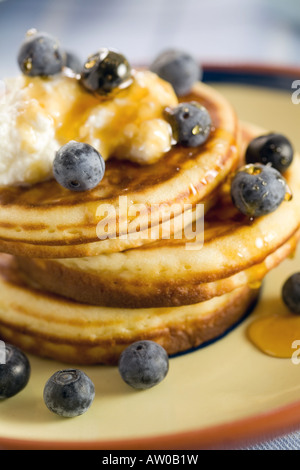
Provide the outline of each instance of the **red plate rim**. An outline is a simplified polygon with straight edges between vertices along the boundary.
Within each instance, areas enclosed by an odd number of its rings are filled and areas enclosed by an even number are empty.
[[[0,445],[3,450],[174,450],[178,449],[185,450],[209,450],[236,449],[278,437],[282,435],[295,430],[299,427],[300,421],[300,400],[295,403],[264,413],[232,422],[209,427],[197,430],[157,436],[151,437],[113,440],[75,441],[45,441],[22,439],[0,438]]]
[[[264,74],[268,75],[291,76],[300,79],[300,67],[294,66],[283,66],[275,64],[263,65],[265,64],[247,63],[231,63],[227,64],[217,63],[210,63],[208,62],[203,64],[203,68],[215,71],[223,71],[221,70],[231,71],[235,73],[244,72],[250,74]]]

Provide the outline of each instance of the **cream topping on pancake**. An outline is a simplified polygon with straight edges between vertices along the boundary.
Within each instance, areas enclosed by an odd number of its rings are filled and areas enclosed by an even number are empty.
[[[0,97],[0,184],[5,185],[32,183],[45,180],[52,176],[52,163],[58,148],[71,140],[82,141],[94,146],[106,160],[111,156],[128,159],[141,164],[151,164],[158,160],[172,147],[172,129],[163,116],[163,109],[168,106],[176,106],[177,98],[172,86],[150,71],[136,71],[131,86],[105,98],[93,95],[85,90],[75,77],[59,75],[50,78],[32,77],[19,77],[5,81],[5,94]]]
[[[43,111],[36,99],[29,99],[28,92],[28,87],[25,86],[25,81],[22,76],[5,82],[5,90],[0,99],[0,184],[5,185],[27,182],[31,183],[45,178],[51,174],[52,168],[52,163],[55,153],[59,146],[55,138],[55,130],[53,124],[53,120],[50,115]]]

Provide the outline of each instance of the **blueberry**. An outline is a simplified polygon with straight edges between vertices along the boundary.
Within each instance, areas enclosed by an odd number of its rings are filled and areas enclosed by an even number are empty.
[[[79,74],[81,73],[82,65],[82,63],[78,56],[71,52],[66,51],[65,60],[65,66],[71,69],[74,73]]]
[[[251,217],[259,217],[270,213],[276,210],[289,193],[289,189],[285,180],[277,170],[268,165],[254,164],[250,164],[243,167],[237,172],[232,181],[231,188],[231,195],[234,205],[244,214]]]
[[[289,277],[284,284],[282,290],[282,297],[284,302],[290,311],[297,314],[300,314],[300,272],[298,272]]]
[[[259,163],[266,164],[270,163],[277,170],[282,173],[290,166],[293,160],[294,151],[290,141],[284,135],[271,133],[271,134],[259,136],[251,141],[248,146],[246,152],[246,163]]]
[[[93,402],[95,395],[95,390],[94,385],[90,378],[82,371],[75,369],[59,370],[49,378],[45,386],[43,396],[45,404],[49,410],[58,415],[65,417],[75,417],[84,414],[89,409]]]
[[[150,66],[150,70],[155,73],[163,79],[169,82],[173,87],[175,92],[178,96],[182,96],[188,93],[193,85],[202,78],[202,71],[200,66],[192,56],[186,52],[174,49],[169,49],[162,52],[154,61]]]
[[[4,399],[9,398],[17,394],[25,388],[29,380],[31,372],[31,368],[30,363],[27,357],[21,350],[14,346],[10,344],[5,344],[5,363],[0,365],[0,399]]]
[[[60,73],[65,61],[65,55],[56,39],[50,35],[46,33],[30,30],[18,53],[18,63],[22,72],[26,75],[31,76],[48,76]]]
[[[176,108],[165,108],[165,117],[171,125],[174,139],[180,144],[186,147],[196,147],[204,143],[208,138],[210,134],[212,124],[210,115],[205,107],[196,102],[180,103]]]
[[[131,68],[127,60],[123,55],[116,51],[103,48],[102,49],[87,59],[81,72],[81,84],[89,91],[102,95],[108,94],[115,89],[130,84],[132,80],[132,73]]]
[[[147,389],[153,387],[162,381],[168,373],[169,365],[168,355],[163,347],[152,341],[145,340],[143,341],[138,341],[132,344],[123,351],[120,357],[118,366],[121,377],[127,384],[136,389]]]
[[[53,170],[54,176],[58,183],[69,190],[78,191],[82,191],[89,190],[97,186],[104,176],[105,168],[105,163],[102,157],[98,151],[88,144],[74,141],[71,141],[57,151],[53,164]]]

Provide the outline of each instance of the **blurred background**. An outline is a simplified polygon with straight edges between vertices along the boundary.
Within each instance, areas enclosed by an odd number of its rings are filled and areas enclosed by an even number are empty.
[[[0,78],[17,73],[16,57],[19,46],[27,29],[34,27],[40,30],[49,32],[59,38],[61,43],[69,50],[77,53],[82,60],[102,46],[118,48],[134,64],[150,62],[163,49],[170,46],[184,49],[194,54],[201,62],[218,63],[253,63],[277,65],[300,66],[300,0],[294,0],[60,0],[0,0]]]

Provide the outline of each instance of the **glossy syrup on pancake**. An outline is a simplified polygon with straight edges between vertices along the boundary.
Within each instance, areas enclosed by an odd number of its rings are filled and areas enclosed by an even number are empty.
[[[216,92],[204,84],[197,84],[190,95],[183,99],[197,101],[206,106],[212,116],[213,128],[210,138],[202,147],[194,149],[186,149],[176,145],[158,162],[148,166],[141,166],[128,161],[112,159],[107,162],[106,174],[98,187],[88,192],[75,194],[61,187],[53,180],[37,184],[29,188],[11,187],[1,187],[0,192],[0,249],[15,254],[42,257],[69,257],[73,246],[73,256],[95,255],[102,252],[103,246],[96,233],[97,222],[97,210],[100,204],[112,204],[118,212],[118,197],[126,195],[130,203],[151,205],[163,203],[169,205],[176,203],[182,206],[187,203],[194,204],[201,201],[217,188],[232,169],[236,166],[238,157],[237,146],[238,131],[236,116],[230,105]],[[142,230],[148,227],[148,215],[137,216],[136,221]],[[122,233],[128,220],[118,220],[117,236]],[[116,248],[114,240],[107,251],[122,249],[122,244]],[[92,248],[86,245],[95,243]],[[159,223],[158,217],[153,223]]]
[[[274,252],[269,255],[261,262],[227,277],[204,282],[198,284],[192,281],[172,282],[148,283],[141,274],[142,270],[136,272],[137,277],[132,280],[122,279],[111,282],[108,278],[106,284],[98,277],[96,271],[84,269],[85,259],[79,269],[70,263],[66,265],[56,260],[17,258],[19,271],[27,285],[52,292],[73,300],[91,305],[105,305],[110,307],[127,308],[141,308],[174,307],[202,302],[225,294],[246,285],[251,289],[259,289],[266,275],[283,261],[286,257],[291,255],[294,251],[300,238],[300,229],[296,234]],[[183,269],[187,270],[191,267],[186,265]]]
[[[93,304],[135,308],[182,305],[203,301],[248,282],[252,288],[258,288],[264,276],[291,253],[299,239],[300,213],[300,188],[298,176],[300,169],[300,156],[296,154],[293,165],[285,175],[294,193],[295,198],[283,202],[277,210],[263,217],[252,220],[239,212],[232,203],[230,195],[230,181],[225,183],[219,191],[219,201],[204,217],[204,244],[198,249],[190,251],[186,249],[186,243],[191,241],[183,236],[177,239],[159,240],[147,245],[121,252],[80,259],[45,260],[20,258],[20,266],[30,280],[32,279],[46,289],[71,298]],[[254,137],[266,131],[248,124],[242,127],[243,147]]]

